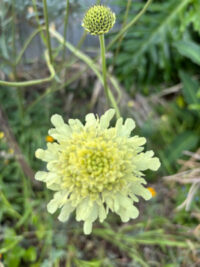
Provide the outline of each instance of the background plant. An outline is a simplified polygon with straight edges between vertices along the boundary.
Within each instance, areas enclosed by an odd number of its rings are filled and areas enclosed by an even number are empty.
[[[135,27],[131,28],[123,39],[120,45],[120,54],[113,58],[115,65],[115,70],[118,77],[122,76],[127,88],[131,88],[134,81],[140,84],[158,84],[162,82],[168,83],[173,81],[177,81],[178,71],[183,66],[187,71],[191,66],[191,62],[185,62],[184,57],[188,53],[188,56],[195,52],[188,52],[183,55],[183,49],[180,45],[182,42],[187,46],[191,48],[190,43],[194,43],[199,41],[199,21],[198,17],[199,13],[199,1],[194,0],[162,1],[157,0],[152,3],[146,13],[142,17]],[[128,21],[132,18],[133,14],[136,14],[141,7],[142,3],[137,1],[134,5],[130,5],[127,20]],[[126,8],[126,2],[118,1],[117,2],[121,9],[120,16],[122,23],[123,21]],[[118,44],[116,43],[113,49],[115,52],[118,47]],[[195,60],[195,54],[193,57],[193,63]],[[157,74],[159,71],[159,77]]]

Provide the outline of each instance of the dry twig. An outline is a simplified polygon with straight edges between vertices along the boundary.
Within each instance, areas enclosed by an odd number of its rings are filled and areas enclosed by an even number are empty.
[[[200,149],[195,153],[193,153],[189,151],[184,151],[183,153],[190,156],[190,159],[186,161],[180,161],[178,162],[182,164],[181,172],[178,173],[174,175],[168,176],[163,177],[164,180],[168,182],[173,181],[173,182],[177,182],[181,184],[192,184],[190,188],[186,198],[184,202],[175,209],[179,210],[185,207],[186,211],[190,209],[192,201],[193,200],[195,195],[199,189],[200,187],[200,161],[199,163],[200,155]]]

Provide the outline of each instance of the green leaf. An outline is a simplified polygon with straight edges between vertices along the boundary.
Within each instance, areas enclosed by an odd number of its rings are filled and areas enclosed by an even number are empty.
[[[162,164],[170,173],[172,171],[171,167],[177,160],[183,156],[183,151],[188,150],[190,150],[196,147],[197,143],[198,143],[199,137],[192,132],[188,131],[186,132],[184,132],[175,137],[171,144],[169,144],[163,153],[160,153]]]
[[[191,110],[200,111],[200,104],[192,104],[190,105],[189,106],[190,111]]]
[[[101,265],[101,261],[97,260],[86,261],[84,260],[75,259],[76,266],[89,267],[100,267]]]
[[[32,262],[36,260],[37,256],[36,248],[32,246],[28,248],[25,252],[23,256],[23,259],[26,261],[30,261]]]
[[[190,104],[194,104],[196,105],[200,104],[200,100],[197,98],[197,94],[198,92],[199,86],[198,82],[191,78],[190,75],[186,74],[185,72],[181,71],[180,73],[180,77],[182,81],[183,85],[183,93],[185,101],[190,105]]]
[[[194,0],[170,0],[166,1],[162,1],[162,4],[155,1],[149,6],[148,10],[134,26],[130,28],[124,37],[120,45],[120,53],[113,53],[118,56],[114,56],[115,68],[114,70],[123,83],[129,90],[134,81],[137,83],[147,84],[153,81],[157,82],[161,79],[167,81],[171,81],[172,78],[176,76],[175,72],[177,72],[184,57],[180,55],[172,45],[175,42],[182,39],[189,34],[189,30],[185,24],[185,17],[188,13],[189,7]],[[135,13],[142,8],[143,4],[137,2],[130,8],[127,20],[130,21]],[[119,43],[117,41],[112,49],[118,51]],[[121,8],[121,15],[123,12],[126,7],[126,1],[124,1],[124,8]],[[190,24],[192,19],[194,17],[190,18]],[[121,19],[123,23],[123,15]],[[119,15],[119,21],[120,19],[120,13]]]
[[[172,12],[170,12],[164,16],[163,17],[162,19],[157,25],[153,31],[149,33],[148,37],[144,41],[137,51],[136,56],[141,55],[151,44],[159,42],[160,39],[163,33],[164,31],[165,33],[165,29],[169,24],[179,13],[190,1],[191,0],[180,0],[171,2],[173,4],[171,5],[169,10]]]
[[[200,65],[200,45],[190,40],[186,40],[182,41],[178,41],[173,44],[176,49],[177,49],[180,54],[188,58],[195,63],[199,65]]]

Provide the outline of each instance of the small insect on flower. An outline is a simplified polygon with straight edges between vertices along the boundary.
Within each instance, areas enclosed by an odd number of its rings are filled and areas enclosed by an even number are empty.
[[[117,213],[123,222],[127,222],[131,218],[136,218],[139,213],[138,209],[132,204],[139,201],[137,196],[142,196],[145,200],[149,200],[152,196],[149,190],[142,185],[147,183],[142,177],[145,175],[141,172],[148,169],[157,170],[160,165],[159,159],[154,157],[153,151],[141,152],[144,150],[143,146],[146,142],[145,138],[137,136],[129,136],[136,125],[132,119],[127,119],[124,124],[122,117],[117,120],[115,127],[109,127],[110,122],[116,112],[112,108],[99,118],[92,113],[85,116],[86,124],[84,125],[77,119],[69,119],[68,124],[64,122],[61,116],[56,114],[52,116],[51,121],[55,128],[49,130],[49,135],[53,137],[57,142],[47,144],[47,150],[39,149],[36,152],[36,157],[47,162],[47,171],[40,171],[35,175],[37,180],[45,182],[48,188],[55,191],[54,198],[49,203],[47,208],[50,213],[54,213],[57,209],[61,209],[58,219],[63,222],[67,221],[72,212],[76,210],[76,221],[84,221],[84,234],[90,234],[92,230],[92,224],[98,217],[101,223],[104,221],[110,211]]]
[[[92,35],[99,35],[107,33],[113,26],[115,23],[116,17],[114,13],[112,12],[110,8],[102,5],[94,5],[87,11],[83,19],[83,21],[82,25],[85,29],[87,31]]]

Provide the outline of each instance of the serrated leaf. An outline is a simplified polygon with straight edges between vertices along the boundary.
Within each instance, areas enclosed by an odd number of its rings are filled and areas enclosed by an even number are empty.
[[[180,54],[188,58],[195,63],[199,65],[200,65],[200,45],[190,40],[186,40],[182,41],[178,41],[173,44],[176,49],[177,49]]]
[[[189,104],[193,104],[197,105],[200,104],[200,100],[197,98],[197,94],[198,92],[199,86],[198,82],[193,79],[187,74],[185,72],[181,71],[180,73],[180,77],[183,83],[183,93],[185,101]]]
[[[162,160],[162,165],[164,165],[166,169],[170,172],[171,172],[171,165],[175,163],[177,160],[183,156],[183,151],[194,149],[197,144],[199,140],[199,136],[195,135],[193,132],[187,131],[188,132],[184,132],[175,137],[171,144],[169,144],[161,156]]]

